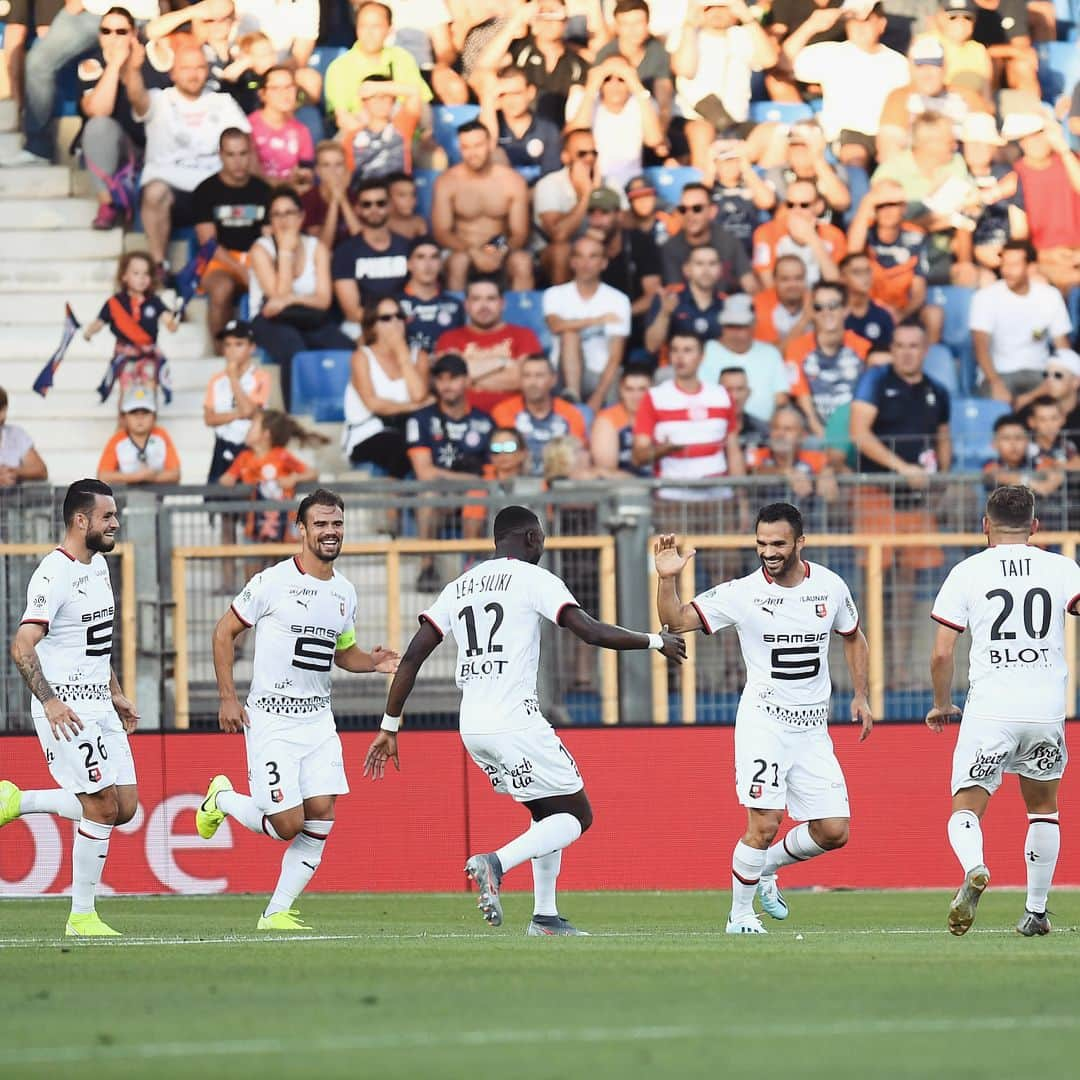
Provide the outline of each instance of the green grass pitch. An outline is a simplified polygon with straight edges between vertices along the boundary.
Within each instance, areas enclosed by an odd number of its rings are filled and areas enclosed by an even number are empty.
[[[277,1078],[606,1078],[874,1078],[1075,1077],[1080,1059],[1080,892],[1052,896],[1055,932],[1043,939],[1022,939],[1011,930],[1023,907],[1023,894],[990,889],[973,932],[956,940],[945,931],[946,893],[788,893],[792,916],[765,938],[727,938],[722,931],[729,898],[721,893],[563,894],[563,912],[596,935],[588,939],[526,939],[522,933],[531,909],[524,893],[505,896],[506,922],[498,931],[483,926],[471,896],[311,895],[301,905],[313,935],[267,937],[253,932],[262,897],[104,899],[98,910],[127,936],[119,942],[71,942],[61,937],[67,901],[0,902],[0,959],[4,1006],[0,1014],[0,1077]]]

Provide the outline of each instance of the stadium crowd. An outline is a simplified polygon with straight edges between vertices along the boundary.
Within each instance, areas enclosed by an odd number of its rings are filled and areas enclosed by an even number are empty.
[[[98,193],[97,229],[141,227],[146,237],[145,273],[126,256],[102,319],[121,340],[157,342],[157,320],[172,318],[153,294],[173,284],[169,238],[216,245],[200,273],[210,332],[225,365],[206,390],[205,420],[216,442],[209,482],[263,482],[279,496],[314,474],[286,445],[318,438],[285,415],[305,412],[293,369],[309,351],[350,351],[342,445],[349,464],[400,479],[659,476],[661,499],[727,498],[731,488],[669,486],[748,473],[775,477],[778,491],[835,502],[839,472],[893,475],[858,502],[856,528],[928,527],[928,477],[960,468],[1053,494],[1080,464],[1080,357],[1074,350],[1080,281],[1080,164],[1068,141],[1080,128],[1080,86],[1047,103],[1038,43],[1058,36],[1052,4],[1004,0],[778,0],[749,7],[743,0],[528,0],[360,0],[344,47],[326,49],[325,22],[341,30],[340,11],[315,0],[202,0],[190,5],[71,0],[12,6],[4,40],[25,146],[2,164],[17,168],[53,158],[52,120],[62,73],[77,61],[80,154]],[[158,411],[156,373],[121,380],[120,429],[102,453],[99,474],[111,484],[174,482],[180,465]],[[0,444],[0,486],[40,473],[24,432]],[[993,457],[951,439],[956,409],[969,409],[993,435]],[[268,412],[272,387],[262,364],[276,364],[286,414]]]

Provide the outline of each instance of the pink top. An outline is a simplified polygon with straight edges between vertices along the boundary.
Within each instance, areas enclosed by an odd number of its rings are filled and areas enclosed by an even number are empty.
[[[276,180],[286,179],[300,161],[314,161],[314,147],[312,137],[308,129],[296,119],[290,119],[280,128],[270,127],[261,110],[248,116],[261,170],[267,179]]]

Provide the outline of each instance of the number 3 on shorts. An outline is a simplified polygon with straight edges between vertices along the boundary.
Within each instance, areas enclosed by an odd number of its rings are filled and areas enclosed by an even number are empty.
[[[278,769],[277,762],[269,760],[266,764],[268,775],[268,783],[272,787],[280,783],[281,778]]]

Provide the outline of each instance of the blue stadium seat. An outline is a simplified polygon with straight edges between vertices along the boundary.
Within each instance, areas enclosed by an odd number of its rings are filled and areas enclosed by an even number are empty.
[[[756,124],[771,122],[791,125],[800,121],[814,119],[814,112],[809,105],[801,103],[791,103],[768,101],[756,101],[751,103],[749,117],[752,122]]]
[[[702,174],[697,168],[690,166],[669,167],[663,166],[654,166],[645,169],[644,174],[657,191],[659,200],[663,203],[673,205],[677,203],[685,186],[689,183],[702,180]]]
[[[477,118],[479,114],[479,106],[469,104],[452,106],[442,105],[433,107],[433,131],[436,142],[446,153],[450,164],[459,163],[461,159],[458,144],[457,128],[461,125]]]
[[[309,414],[318,422],[342,422],[344,418],[344,394],[350,380],[352,352],[345,350],[299,352],[293,356],[291,368],[291,384],[292,412],[299,414]]]
[[[1073,331],[1071,340],[1074,348],[1080,339],[1080,286],[1076,286],[1071,289],[1066,297],[1066,303]]]
[[[969,324],[969,314],[973,290],[962,286],[934,286],[929,289],[927,302],[942,307],[945,313],[942,340],[959,362],[959,384],[962,392],[969,393],[974,389],[976,368]]]
[[[543,290],[510,291],[505,294],[504,322],[525,326],[533,330],[539,339],[545,353],[550,353],[553,338],[544,318],[542,307]]]
[[[1008,404],[987,398],[962,398],[953,403],[950,423],[954,453],[954,470],[959,471],[977,471],[994,456],[992,444],[992,428],[997,418],[1009,412],[1011,408]]]
[[[847,164],[846,168],[848,180],[847,185],[852,200],[850,206],[843,216],[845,225],[849,225],[857,212],[862,200],[869,190],[870,182],[867,170],[860,166]]]
[[[1073,42],[1056,41],[1038,43],[1036,47],[1039,63],[1038,74],[1044,102],[1053,103],[1061,94],[1070,94],[1080,79],[1080,45]]]
[[[417,202],[417,211],[430,225],[434,183],[438,175],[437,170],[425,169],[415,169],[412,174],[416,186]]]
[[[960,393],[958,370],[957,364],[948,348],[940,344],[930,345],[924,364],[924,373],[942,385],[948,392],[954,400]]]
[[[312,52],[307,65],[324,76],[330,64],[336,59],[348,51],[345,47],[323,45],[319,45]]]

